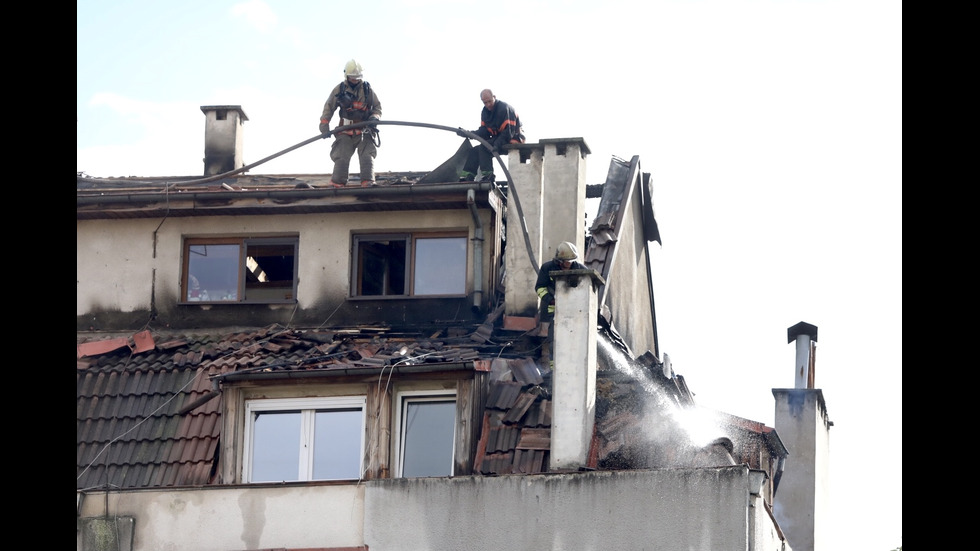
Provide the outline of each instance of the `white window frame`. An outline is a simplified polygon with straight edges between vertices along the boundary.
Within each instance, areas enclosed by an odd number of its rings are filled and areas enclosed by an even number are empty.
[[[366,426],[366,396],[346,396],[340,397],[263,399],[245,400],[245,424],[243,450],[242,480],[246,483],[252,483],[252,472],[254,437],[254,424],[256,413],[272,411],[299,412],[302,418],[299,448],[299,477],[297,481],[313,481],[314,458],[312,453],[315,448],[314,435],[314,417],[316,412],[326,410],[359,409],[361,413],[359,428],[360,441],[358,449],[358,476],[350,478],[331,478],[325,480],[351,480],[360,479],[364,471],[365,430]]]
[[[407,405],[411,403],[428,402],[443,402],[451,400],[454,404],[453,415],[452,453],[449,459],[450,463],[448,476],[455,474],[455,454],[456,434],[458,430],[456,421],[457,417],[458,399],[456,390],[438,389],[440,390],[414,390],[397,392],[395,398],[395,434],[394,441],[395,463],[395,477],[403,477],[406,439],[406,426],[407,420],[404,413]]]

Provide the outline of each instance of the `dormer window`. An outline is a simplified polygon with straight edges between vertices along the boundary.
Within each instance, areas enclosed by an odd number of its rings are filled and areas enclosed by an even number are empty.
[[[265,482],[331,480],[355,480],[361,478],[365,427],[365,396],[252,400],[246,402],[245,451],[243,466],[243,481],[248,482]]]
[[[290,303],[296,301],[298,237],[276,238],[254,238],[227,237],[223,238],[188,238],[184,241],[181,302],[188,303]]]
[[[466,294],[467,250],[467,232],[437,233],[360,234],[353,236],[353,247],[351,297],[458,296]]]
[[[396,462],[396,477],[411,477],[452,476],[454,471],[455,423],[457,409],[455,391],[407,391],[398,393],[395,425],[398,429],[395,434]]]

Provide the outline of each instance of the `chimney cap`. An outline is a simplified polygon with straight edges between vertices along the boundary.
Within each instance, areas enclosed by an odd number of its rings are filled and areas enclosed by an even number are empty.
[[[812,341],[817,341],[817,334],[818,328],[814,325],[802,321],[787,329],[788,343],[792,343],[799,335],[808,335]]]
[[[240,114],[240,118],[244,121],[248,121],[249,120],[243,109],[240,105],[207,105],[205,106],[201,106],[200,108],[204,114],[213,111],[225,110],[226,111],[236,111]]]

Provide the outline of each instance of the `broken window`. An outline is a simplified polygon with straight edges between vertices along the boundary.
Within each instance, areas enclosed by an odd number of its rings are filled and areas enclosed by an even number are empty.
[[[399,393],[396,420],[398,430],[396,438],[397,460],[396,476],[407,477],[452,476],[454,472],[455,421],[456,415],[456,396],[454,392],[412,391]]]
[[[243,482],[262,482],[359,479],[362,472],[365,426],[365,396],[348,397],[250,400],[246,402],[246,426],[244,442]]]
[[[297,259],[298,237],[283,238],[187,238],[184,243],[181,302],[233,303],[270,303],[295,302],[297,281]]]
[[[466,233],[443,233],[439,234],[370,234],[354,235],[351,296],[362,297],[389,296],[450,296],[466,294],[467,238]]]

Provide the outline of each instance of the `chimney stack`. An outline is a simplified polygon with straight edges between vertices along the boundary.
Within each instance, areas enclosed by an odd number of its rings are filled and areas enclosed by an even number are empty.
[[[211,176],[235,170],[245,165],[243,158],[243,123],[249,119],[239,105],[217,105],[215,106],[202,106],[201,110],[206,116],[204,171],[204,176]]]
[[[597,290],[605,281],[593,269],[570,269],[551,272],[555,279],[556,305],[553,332],[552,355],[554,362],[552,381],[553,409],[549,471],[576,470],[587,467],[595,422],[598,306]]]
[[[784,470],[773,497],[773,514],[794,551],[824,551],[828,529],[829,493],[829,431],[833,424],[829,419],[822,389],[815,388],[814,357],[817,326],[801,322],[788,329],[788,342],[796,341],[796,359],[794,364],[795,388],[772,390],[775,400],[775,431],[788,450]]]
[[[538,299],[534,286],[540,265],[551,259],[559,243],[566,241],[573,243],[584,254],[585,233],[586,179],[585,160],[590,151],[583,138],[544,139],[537,143],[508,145],[508,169],[513,180],[515,198],[508,206],[507,240],[509,244],[505,250],[505,307],[503,327],[509,330],[525,330],[534,328],[538,307]]]

